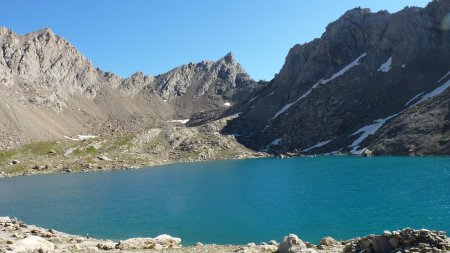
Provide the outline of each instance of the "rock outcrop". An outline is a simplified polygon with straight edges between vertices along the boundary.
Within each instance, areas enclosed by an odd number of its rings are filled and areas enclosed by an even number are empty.
[[[288,236],[284,237],[282,241],[279,245],[278,250],[279,253],[291,253],[300,252],[304,249],[308,249],[305,243],[300,239],[299,239],[297,235],[293,234],[289,234]]]
[[[116,249],[125,250],[143,250],[154,249],[159,250],[171,248],[180,248],[181,239],[179,238],[172,237],[168,235],[161,235],[154,238],[134,238],[121,241],[117,244],[115,246]]]
[[[407,228],[403,230],[390,232],[391,231],[385,231],[383,235],[372,235],[362,238],[350,240],[344,242],[345,246],[344,253],[348,253],[371,252],[375,253],[396,252],[446,252],[450,246],[450,242],[444,231],[431,231],[426,229],[416,230]]]

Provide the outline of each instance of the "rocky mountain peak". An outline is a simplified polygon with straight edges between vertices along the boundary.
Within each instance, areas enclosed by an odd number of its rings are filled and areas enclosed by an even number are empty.
[[[195,97],[203,96],[204,94],[209,93],[213,95],[222,95],[237,87],[242,85],[246,82],[251,82],[250,78],[243,68],[237,63],[232,53],[228,53],[227,55],[215,62],[209,61],[205,61],[195,64],[193,63],[181,66],[172,70],[167,73],[157,76],[155,80],[155,88],[162,98],[166,100],[171,100],[177,97],[183,96],[186,93],[190,93]]]
[[[345,18],[353,17],[357,17],[363,15],[371,14],[372,12],[370,8],[365,8],[357,7],[350,10],[346,11],[342,17],[347,17]]]
[[[226,54],[222,59],[228,64],[235,64],[237,63],[232,53],[233,52],[230,52]]]
[[[12,32],[9,28],[0,26],[0,35],[2,36],[9,33],[13,33]]]

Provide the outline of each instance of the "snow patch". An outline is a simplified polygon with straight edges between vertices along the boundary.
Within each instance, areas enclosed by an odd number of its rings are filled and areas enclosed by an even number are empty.
[[[361,128],[349,136],[352,136],[360,134],[360,135],[351,145],[347,146],[353,149],[349,153],[359,155],[363,153],[366,148],[359,149],[359,145],[369,136],[374,134],[389,120],[399,115],[408,109],[415,105],[425,101],[436,96],[440,94],[450,87],[450,80],[449,80],[443,84],[432,91],[423,95],[422,96],[423,92],[417,95],[410,100],[405,106],[407,106],[406,108],[399,112],[383,119],[374,120],[373,124],[367,125]],[[419,98],[420,96],[420,100],[412,104],[411,103]],[[448,74],[440,79],[443,80]]]
[[[367,53],[364,53],[348,65],[341,69],[341,70],[334,74],[329,78],[324,80],[322,79],[320,80],[316,83],[306,92],[296,100],[293,102],[287,104],[276,113],[272,118],[272,120],[277,118],[280,115],[284,113],[291,107],[298,102],[306,97],[311,93],[313,89],[315,89],[321,84],[325,84],[343,75],[352,68],[360,64],[360,60],[366,56],[367,56]]]
[[[253,101],[259,97],[260,96],[255,96],[255,97],[249,100],[248,103],[252,102]]]
[[[420,103],[436,96],[440,94],[446,90],[446,89],[450,87],[450,80],[449,80],[442,85],[438,87],[432,91],[422,96],[420,100],[417,102],[412,105],[414,105]]]
[[[259,95],[257,96],[256,96],[248,101],[248,103],[249,103],[255,100],[256,99],[258,99],[260,95]],[[265,98],[274,94],[274,91],[273,91],[267,95],[264,96],[259,99],[261,99]]]
[[[339,150],[334,151],[324,154],[324,156],[330,156],[339,154],[343,149],[344,148],[340,148]]]
[[[268,125],[266,125],[260,132],[262,133],[268,129],[269,128],[271,127]]]
[[[230,107],[231,105],[231,103],[229,102],[225,102],[224,105],[226,107]]]
[[[271,142],[270,146],[275,145],[279,145],[281,143],[282,139],[283,138],[277,138],[279,139],[275,139],[275,140]]]
[[[406,106],[407,106],[417,99],[418,98],[423,94],[425,93],[423,92],[422,92],[418,94],[408,101],[405,105]]]
[[[190,120],[188,119],[183,119],[181,120],[170,120],[171,123],[176,123],[185,124]]]
[[[270,96],[274,94],[274,91],[272,91],[272,92],[265,96],[266,97]]]
[[[310,147],[303,150],[303,152],[307,152],[313,149],[321,147],[331,142],[331,140],[325,140],[327,141],[323,141],[316,144],[315,145]]]
[[[343,75],[352,68],[360,64],[360,60],[368,55],[366,54],[368,53],[364,53],[348,65],[336,73],[332,75],[333,76],[328,79],[319,81],[321,84],[325,84]]]
[[[395,117],[405,110],[400,112],[382,119],[378,119],[373,122],[372,124],[362,127],[352,134],[349,136],[352,136],[360,134],[360,136],[350,145],[348,147],[352,148],[351,154],[352,153],[353,155],[355,151],[356,153],[358,148],[359,148],[359,144],[363,142],[366,138],[378,131],[387,121]]]
[[[233,120],[234,119],[241,117],[239,116],[243,114],[243,112],[239,112],[237,113],[236,113],[230,116]]]
[[[402,68],[405,68],[406,66],[406,64],[401,65]]]
[[[390,68],[391,70],[392,61],[392,57],[390,57],[387,61],[380,66],[378,70],[380,72],[385,72],[385,73],[389,72]]]
[[[445,79],[450,75],[450,71],[440,79],[436,82],[439,83]]]
[[[90,135],[78,135],[77,137],[79,138],[75,138],[68,136],[64,136],[64,138],[75,141],[82,141],[95,138],[98,136]]]

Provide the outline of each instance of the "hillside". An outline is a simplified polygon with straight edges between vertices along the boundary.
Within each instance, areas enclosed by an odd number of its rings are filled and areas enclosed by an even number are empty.
[[[408,7],[396,13],[391,14],[385,11],[373,13],[368,9],[357,8],[347,12],[336,21],[329,24],[321,38],[302,45],[296,45],[289,51],[284,65],[280,72],[270,83],[264,94],[251,101],[248,109],[228,127],[227,132],[239,133],[242,137],[238,140],[253,148],[274,153],[311,154],[362,153],[366,147],[378,154],[392,155],[427,154],[448,154],[448,117],[444,116],[448,113],[446,89],[450,84],[448,73],[450,69],[450,34],[443,24],[445,18],[450,11],[450,0],[432,1],[426,8]]]

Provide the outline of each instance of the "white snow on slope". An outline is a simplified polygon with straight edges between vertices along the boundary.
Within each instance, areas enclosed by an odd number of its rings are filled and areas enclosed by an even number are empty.
[[[259,96],[260,95],[256,96],[248,101],[248,103],[252,102],[253,101],[259,97]]]
[[[406,106],[407,106],[417,99],[418,98],[423,94],[425,93],[423,92],[422,92],[418,94],[408,101],[405,105]]]
[[[324,154],[324,156],[330,156],[339,154],[339,151],[340,153],[343,149],[344,148],[339,148],[341,149],[337,150]]]
[[[225,102],[224,105],[226,107],[230,107],[231,105],[231,103],[229,102]]]
[[[185,124],[190,120],[188,119],[184,119],[182,120],[170,120],[171,123],[176,123]]]
[[[312,91],[312,90],[316,88],[321,84],[325,84],[343,75],[352,68],[360,64],[359,61],[368,54],[364,53],[348,65],[336,73],[334,74],[329,78],[325,80],[321,79],[316,83],[306,92],[296,100],[293,102],[287,104],[276,113],[272,118],[272,120],[277,118],[280,115],[284,113],[291,107],[298,102],[309,95]]]
[[[330,140],[326,140],[328,141],[323,141],[318,143],[313,146],[310,147],[303,150],[303,152],[307,152],[313,149],[318,148],[324,146],[332,141]]]
[[[378,70],[380,72],[389,72],[389,71],[391,68],[392,61],[392,57],[390,57],[387,61],[380,66]]]
[[[276,139],[273,141],[268,145],[267,146],[266,148],[268,148],[272,146],[275,146],[280,145],[281,142],[283,138],[280,138]]]
[[[98,136],[90,135],[78,135],[78,138],[73,138],[69,136],[64,136],[64,138],[75,141],[81,141],[95,138]]]
[[[348,65],[336,73],[332,75],[333,76],[328,79],[319,81],[321,84],[325,84],[343,75],[352,68],[360,64],[360,60],[368,55],[366,54],[368,53],[364,53]]]
[[[414,97],[409,101],[413,101],[420,97],[420,99],[416,102],[407,107],[401,111],[395,114],[382,119],[375,120],[373,124],[368,125],[361,128],[349,136],[355,136],[353,135],[361,134],[352,144],[347,147],[352,147],[351,154],[361,154],[365,148],[358,150],[359,144],[363,142],[369,135],[373,135],[376,132],[389,120],[399,115],[408,109],[419,103],[423,102],[440,94],[450,87],[450,80],[449,80],[443,84],[432,91],[421,96],[422,93]]]
[[[450,87],[450,80],[449,80],[442,85],[438,87],[432,91],[422,96],[420,100],[417,102],[412,105],[414,105],[420,103],[436,96],[440,94],[446,90],[446,89]]]
[[[265,97],[260,98],[261,99],[265,98],[274,94],[274,91],[273,91],[267,95],[263,96]],[[249,100],[248,103],[252,102],[253,101],[258,98],[259,98],[259,96],[259,95]]]
[[[352,144],[347,147],[349,147],[353,148],[351,151],[352,154],[359,154],[365,149],[358,151],[359,145],[362,142],[370,135],[372,135],[376,132],[389,120],[395,117],[401,113],[397,113],[397,114],[392,115],[382,119],[375,120],[373,124],[367,125],[361,128],[349,136],[352,136],[360,134],[360,135]]]
[[[436,82],[439,83],[449,76],[450,75],[450,71],[440,79]]]

